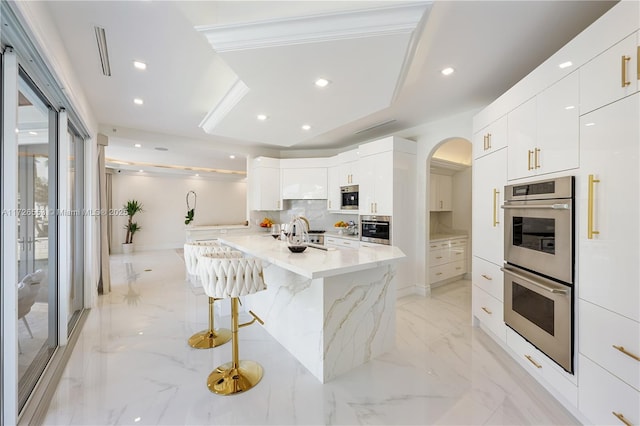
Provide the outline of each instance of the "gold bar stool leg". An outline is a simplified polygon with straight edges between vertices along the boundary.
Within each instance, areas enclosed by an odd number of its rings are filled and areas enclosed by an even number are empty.
[[[211,392],[221,395],[230,395],[242,392],[250,389],[256,385],[261,379],[263,375],[263,369],[261,365],[254,361],[246,360],[239,360],[238,341],[238,329],[243,326],[251,324],[257,319],[261,322],[251,311],[250,313],[255,317],[250,323],[238,325],[238,298],[234,296],[231,300],[232,330],[231,329],[232,340],[232,361],[219,366],[208,376],[207,385]]]
[[[219,300],[209,296],[209,327],[208,329],[195,334],[189,338],[188,343],[192,347],[198,349],[207,349],[219,346],[227,342],[231,339],[231,330],[222,328],[223,329],[214,330],[214,300]]]

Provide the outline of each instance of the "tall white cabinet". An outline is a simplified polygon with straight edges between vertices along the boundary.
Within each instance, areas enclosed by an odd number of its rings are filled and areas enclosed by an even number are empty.
[[[473,322],[482,326],[515,359],[568,409],[586,424],[640,425],[640,58],[640,1],[621,1],[602,17],[474,118],[473,247],[472,296]],[[499,268],[503,261],[502,192],[505,184],[538,180],[542,174],[550,178],[568,175],[575,176],[575,259],[576,277],[574,287],[574,375],[566,372],[503,323],[503,280]],[[492,148],[488,135],[506,134],[504,142]],[[559,69],[558,64],[572,62],[569,69]],[[537,359],[535,366],[526,357]]]

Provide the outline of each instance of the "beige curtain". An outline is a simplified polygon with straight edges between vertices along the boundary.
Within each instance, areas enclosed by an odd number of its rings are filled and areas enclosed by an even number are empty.
[[[99,215],[100,229],[100,275],[98,283],[98,294],[105,294],[109,293],[111,289],[110,277],[109,252],[110,247],[109,240],[109,215]],[[107,176],[105,164],[105,148],[108,144],[108,136],[99,133],[97,138],[98,152],[98,163],[99,207],[101,211],[109,211],[109,206],[107,188]]]

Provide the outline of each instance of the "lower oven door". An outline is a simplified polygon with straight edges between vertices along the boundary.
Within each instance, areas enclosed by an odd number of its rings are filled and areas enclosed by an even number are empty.
[[[574,266],[573,261],[573,228],[572,199],[551,202],[547,200],[517,201],[506,202],[503,206],[505,222],[504,245],[506,262],[526,268],[567,283],[573,283]]]
[[[506,263],[502,270],[504,274],[504,320],[506,324],[535,346],[567,371],[573,374],[573,315],[572,288],[568,286],[544,278]]]

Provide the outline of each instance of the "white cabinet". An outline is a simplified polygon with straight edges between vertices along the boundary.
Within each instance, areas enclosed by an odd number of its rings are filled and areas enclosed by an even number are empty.
[[[452,211],[452,202],[453,180],[452,176],[431,173],[430,178],[430,211]]]
[[[579,80],[577,72],[573,72],[508,114],[508,176],[509,180],[578,168],[579,164]]]
[[[327,209],[333,212],[340,211],[341,207],[341,196],[339,180],[339,165],[327,167]]]
[[[575,376],[565,371],[549,358],[537,349],[517,333],[510,328],[506,328],[506,342],[508,346],[515,355],[515,359],[534,377],[545,382],[574,406],[578,406],[578,390]]]
[[[579,333],[580,353],[586,356],[618,378],[634,388],[640,391],[640,323],[600,307],[584,300],[580,300],[578,306],[580,322]]]
[[[360,248],[360,243],[358,239],[352,238],[345,238],[333,236],[329,236],[325,234],[324,245],[328,247],[349,248]]]
[[[636,94],[582,116],[580,122],[581,152],[581,171],[576,183],[579,222],[577,226],[578,246],[579,297],[636,321],[640,321],[640,214],[640,179],[639,164],[640,128],[639,124],[640,110],[640,94]]]
[[[250,170],[250,181],[251,201],[250,205],[252,210],[270,211],[282,210],[282,205],[279,160],[265,157],[258,157],[252,161],[252,166]]]
[[[284,199],[327,199],[327,167],[310,167],[308,168],[282,168],[281,173],[282,197]]]
[[[503,116],[478,132],[473,135],[473,158],[477,158],[498,150],[507,146],[507,116]]]
[[[507,179],[507,150],[503,149],[475,160],[472,171],[473,175],[473,194],[472,205],[473,209],[472,222],[473,235],[472,242],[472,250],[474,255],[497,265],[502,265],[504,257],[503,213],[500,207],[504,196],[503,192]]]
[[[393,181],[394,158],[393,151],[387,151],[360,157],[359,166],[362,179],[359,188],[359,210],[361,214],[389,215],[393,214]]]
[[[586,113],[634,93],[638,90],[638,54],[639,34],[635,33],[627,37],[590,61],[580,69],[580,80],[581,112]]]
[[[359,170],[359,154],[358,150],[351,150],[338,154],[338,185],[343,186],[357,184],[359,183],[358,168]]]
[[[635,425],[640,424],[640,392],[621,381],[586,356],[579,355],[579,378],[578,407],[581,413],[588,418],[592,425],[622,425],[626,424]]]
[[[429,263],[429,275],[431,284],[463,275],[466,273],[467,239],[463,237],[457,238],[433,240],[430,242]]]
[[[503,274],[499,266],[475,256],[472,259],[472,280],[473,284],[487,293],[496,299],[502,302],[504,297],[503,278]]]
[[[506,340],[506,328],[503,316],[503,303],[473,284],[472,293],[472,311],[473,315],[484,328],[489,331],[499,340],[503,342]]]

